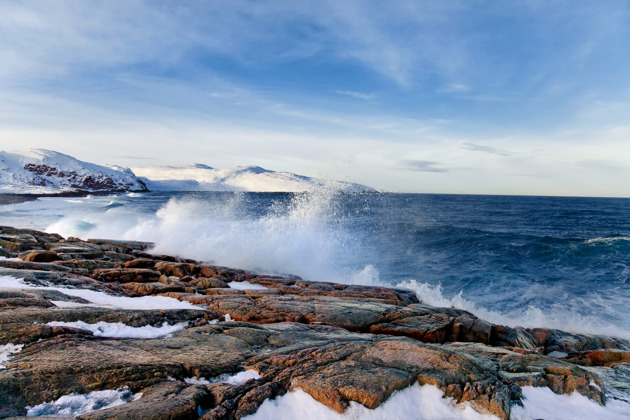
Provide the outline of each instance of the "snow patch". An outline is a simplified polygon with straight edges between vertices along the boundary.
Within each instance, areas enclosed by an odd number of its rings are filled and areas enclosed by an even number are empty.
[[[173,298],[161,296],[149,296],[137,297],[115,296],[103,292],[84,289],[72,289],[59,287],[45,286],[34,286],[26,283],[21,279],[9,276],[0,276],[0,288],[38,289],[58,291],[69,296],[80,297],[92,303],[90,304],[81,304],[70,302],[61,303],[60,306],[65,307],[95,306],[109,308],[133,310],[172,309],[184,309],[205,310],[191,304],[190,302],[180,301]]]
[[[254,284],[244,281],[240,282],[234,281],[228,283],[228,287],[240,290],[267,290],[268,288],[258,284]]]
[[[4,345],[0,345],[0,369],[6,368],[5,364],[10,360],[12,356],[20,352],[24,346],[21,344],[17,345],[10,343]]]
[[[213,383],[227,383],[233,385],[239,385],[249,380],[254,379],[258,379],[261,377],[259,373],[253,369],[249,369],[244,371],[233,374],[224,374],[210,379],[206,379],[202,377],[198,378],[194,377],[184,378],[184,382],[191,384],[201,385],[205,385]]]
[[[614,399],[609,399],[604,407],[576,392],[570,395],[559,395],[554,393],[548,388],[539,388],[526,386],[522,388],[524,397],[523,401],[524,407],[512,406],[511,420],[528,420],[541,419],[568,420],[585,419],[630,420],[630,404]]]
[[[422,386],[416,384],[403,390],[395,392],[388,400],[375,409],[371,410],[356,402],[352,402],[344,414],[340,414],[315,400],[308,394],[300,389],[293,391],[273,400],[266,400],[254,414],[243,418],[250,420],[318,420],[322,419],[331,420],[371,420],[396,419],[437,420],[455,419],[472,420],[498,420],[497,416],[481,414],[465,403],[456,405],[452,398],[443,398],[443,392],[434,386],[428,385]]]
[[[129,326],[123,323],[110,323],[102,321],[94,324],[89,324],[82,321],[68,322],[53,321],[45,324],[51,326],[63,326],[76,328],[91,331],[94,336],[104,337],[149,339],[167,336],[175,332],[183,330],[188,323],[185,322],[172,325],[164,323],[160,327],[156,327],[148,325],[137,327]]]
[[[88,394],[82,394],[74,393],[61,397],[57,400],[41,404],[33,407],[27,406],[27,416],[38,417],[38,416],[57,417],[75,417],[93,411],[109,408],[139,399],[143,393],[134,394],[126,387],[113,390],[95,391]]]

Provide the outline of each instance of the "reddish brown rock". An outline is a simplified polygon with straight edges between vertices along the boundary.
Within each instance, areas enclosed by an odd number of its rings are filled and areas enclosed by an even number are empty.
[[[90,277],[103,282],[116,282],[120,283],[139,282],[157,282],[161,276],[160,272],[148,269],[130,268],[126,268],[124,269],[98,269],[93,271]]]
[[[155,269],[164,274],[168,276],[176,276],[181,278],[183,277],[190,276],[194,270],[195,265],[187,263],[174,263],[165,261],[161,261],[155,264]]]
[[[25,255],[21,254],[20,256],[24,261],[41,262],[48,262],[57,261],[58,257],[57,253],[51,251],[39,250],[30,252]]]
[[[630,363],[630,352],[628,351],[611,349],[601,349],[603,350],[598,350],[574,353],[568,355],[567,359],[575,363],[588,366],[603,366],[610,367],[620,363]]]

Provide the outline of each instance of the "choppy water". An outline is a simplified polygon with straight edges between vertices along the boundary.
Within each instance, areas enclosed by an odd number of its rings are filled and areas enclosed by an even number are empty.
[[[428,303],[465,308],[490,321],[511,325],[555,327],[578,332],[606,334],[630,338],[630,199],[384,194],[345,195],[326,192],[315,194],[229,193],[157,193],[85,198],[43,198],[36,201],[0,206],[0,224],[37,228],[83,238],[102,237],[155,241],[159,252],[177,254],[218,264],[270,272],[294,273],[308,279],[354,283],[400,285],[412,288]]]

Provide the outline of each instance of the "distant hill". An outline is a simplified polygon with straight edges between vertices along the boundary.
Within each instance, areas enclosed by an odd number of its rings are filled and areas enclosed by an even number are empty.
[[[308,177],[287,172],[278,172],[255,166],[240,166],[228,169],[215,169],[207,165],[199,164],[180,166],[164,166],[138,167],[131,169],[115,166],[103,166],[78,160],[73,157],[54,151],[42,149],[30,149],[16,152],[0,152],[0,193],[27,194],[53,194],[71,192],[161,191],[240,191],[263,192],[300,192],[324,189],[348,192],[374,192],[372,188],[359,184]]]
[[[348,192],[357,192],[376,191],[371,188],[363,185],[340,181],[334,181],[308,177],[287,172],[276,172],[256,166],[239,166],[227,169],[215,169],[209,166],[200,164],[173,166],[133,167],[133,171],[144,181],[149,189],[153,191],[240,191],[263,192],[296,192],[311,191],[323,188]]]
[[[42,149],[29,149],[16,152],[0,152],[0,193],[31,194],[52,194],[68,192],[86,192],[147,191],[146,185],[134,175],[130,169],[116,166],[105,166],[84,162],[67,155],[54,151]]]

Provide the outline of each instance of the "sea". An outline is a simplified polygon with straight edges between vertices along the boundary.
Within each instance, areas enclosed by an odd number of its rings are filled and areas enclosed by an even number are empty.
[[[224,266],[249,269],[264,273],[297,275],[309,280],[402,287],[414,290],[422,301],[434,305],[465,309],[490,322],[512,326],[557,328],[577,333],[601,334],[630,339],[630,199],[558,197],[370,193],[350,194],[325,190],[311,193],[177,192],[133,193],[108,196],[66,197],[44,197],[31,201],[0,206],[0,225],[34,228],[76,237],[141,240],[155,242],[155,252],[178,255]]]
[[[0,207],[0,224],[55,232],[67,237],[141,240],[155,243],[153,252],[182,256],[218,265],[248,269],[267,274],[292,274],[310,280],[399,287],[413,290],[424,303],[464,309],[492,323],[512,326],[556,328],[576,333],[597,334],[630,339],[630,199],[554,197],[365,193],[352,194],[324,190],[306,193],[188,192],[133,193],[79,197],[42,197],[32,201],[6,200]],[[393,419],[454,419],[497,420],[494,416],[478,413],[468,406],[456,407],[436,387],[415,385],[397,392],[375,411],[355,403],[341,416],[299,390],[265,402],[250,420]],[[523,407],[512,407],[512,420],[555,419],[630,419],[629,369],[598,368],[614,378],[606,382],[608,402],[604,408],[575,392],[571,396],[557,395],[547,388],[524,387]],[[124,298],[90,296],[114,301],[122,308],[139,304]],[[26,287],[18,279],[3,279],[11,287]],[[91,394],[79,397],[90,400],[98,397]],[[107,391],[119,399],[118,391]],[[626,375],[621,383],[617,375]]]

